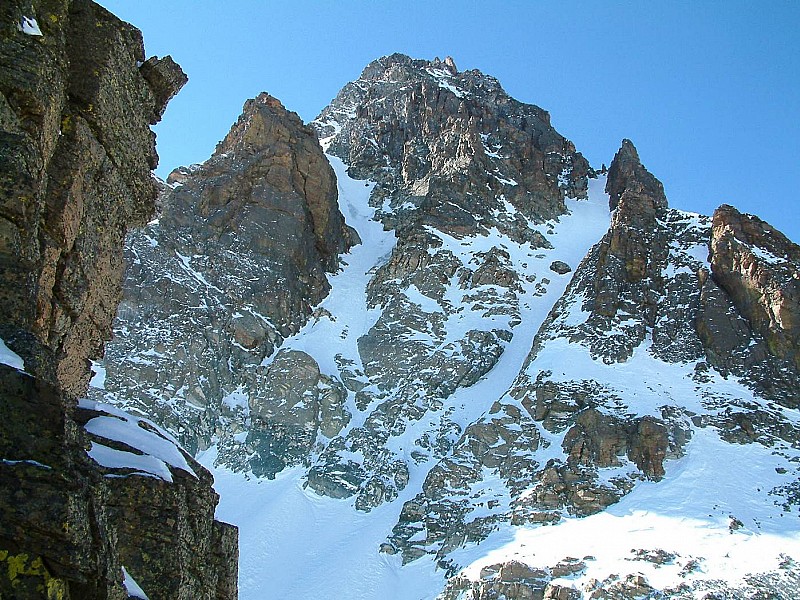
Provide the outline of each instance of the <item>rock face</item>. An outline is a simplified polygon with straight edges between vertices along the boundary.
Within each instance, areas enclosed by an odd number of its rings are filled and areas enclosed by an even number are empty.
[[[336,174],[339,207],[363,243],[359,246],[335,207],[334,181],[313,133],[268,95],[252,100],[209,162],[173,171],[161,199],[161,217],[127,239],[127,286],[105,362],[106,383],[92,395],[149,415],[193,451],[210,447],[218,465],[249,478],[279,479],[260,484],[319,507],[331,506],[358,531],[380,531],[375,548],[449,577],[440,598],[565,598],[692,597],[703,594],[785,594],[800,572],[787,551],[766,571],[735,584],[711,574],[715,561],[684,549],[603,544],[625,527],[625,541],[644,531],[679,531],[700,544],[709,530],[725,534],[705,549],[726,565],[728,550],[750,539],[741,531],[791,531],[800,501],[797,407],[798,248],[768,225],[724,206],[711,218],[670,208],[661,182],[644,167],[633,144],[625,139],[606,173],[595,173],[572,144],[552,128],[545,110],[510,99],[496,80],[477,71],[459,72],[452,59],[425,61],[394,54],[372,62],[311,124]],[[297,522],[287,543],[309,540],[303,551],[324,564],[329,552]],[[285,597],[331,595],[296,584]],[[178,479],[188,472],[164,458]],[[764,511],[733,514],[745,506]]]
[[[274,474],[288,464],[307,460],[307,452],[317,433],[314,424],[303,443],[293,439],[293,432],[317,422],[301,418],[302,424],[282,410],[272,415],[268,407],[277,383],[269,383],[279,366],[266,373],[260,365],[289,336],[297,332],[330,289],[324,272],[337,270],[338,256],[358,239],[345,224],[337,205],[336,178],[312,131],[267,93],[245,102],[243,113],[207,162],[173,172],[161,197],[159,218],[129,237],[126,252],[128,267],[116,328],[121,333],[106,349],[107,390],[93,392],[93,398],[117,397],[129,408],[155,416],[191,450],[206,449],[214,436],[222,435],[232,452],[242,444],[236,438],[247,424],[250,429],[248,445],[255,451],[252,467],[258,474]],[[322,385],[301,376],[296,384]],[[277,456],[297,444],[304,449]]]
[[[272,477],[289,465],[307,463],[319,435],[329,438],[335,437],[349,421],[351,415],[344,406],[347,395],[345,388],[338,380],[321,374],[316,361],[304,352],[280,350],[263,375],[263,387],[260,394],[251,396],[250,406],[251,424],[245,441],[247,446],[253,449],[256,456],[249,462],[254,475]]]
[[[705,309],[698,320],[698,331],[709,349],[709,361],[722,372],[731,372],[751,380],[752,385],[775,400],[795,409],[800,401],[797,391],[800,387],[800,248],[770,225],[751,215],[744,215],[731,206],[723,205],[714,212],[710,242],[711,262],[711,278],[705,277],[704,288]],[[727,294],[727,298],[714,289],[717,285]]]
[[[405,505],[384,551],[401,553],[405,562],[433,553],[439,566],[454,574],[461,565],[451,557],[463,546],[479,542],[506,523],[521,527],[557,523],[568,517],[598,513],[635,489],[638,480],[660,481],[665,475],[665,461],[681,457],[697,425],[719,427],[725,438],[742,444],[757,441],[768,448],[796,442],[797,431],[789,416],[746,399],[727,398],[716,391],[714,378],[708,376],[708,365],[726,365],[719,357],[722,336],[736,336],[742,364],[786,365],[785,356],[767,351],[746,314],[737,312],[732,299],[707,275],[709,248],[713,268],[715,241],[722,227],[703,217],[669,209],[660,183],[642,166],[632,143],[626,139],[611,165],[606,186],[612,215],[609,230],[581,262],[563,296],[556,302],[535,337],[531,351],[511,389],[462,435],[449,454],[430,470],[419,494]],[[555,597],[549,569],[539,569],[534,581],[489,576],[485,582],[455,578],[441,598],[482,597],[536,598]],[[675,382],[665,389],[658,376],[647,375],[651,367],[636,356],[643,353],[665,366],[694,364],[693,369],[675,368],[675,377],[687,377],[686,394],[699,396],[699,405],[676,404],[672,397]],[[749,375],[754,387],[775,389],[777,380],[785,382],[780,401],[792,407],[797,398],[791,373],[772,379],[766,370]],[[791,290],[793,245],[787,241],[776,251],[784,260],[772,262],[789,271],[780,280]],[[646,387],[621,378],[613,371],[628,363],[636,364],[635,377],[654,381]],[[588,364],[578,358],[570,347],[585,348]],[[700,324],[706,320],[712,333],[703,334]],[[573,356],[574,366],[561,358],[566,352]],[[759,315],[767,302],[758,295]],[[591,597],[604,597],[601,584]],[[707,414],[702,419],[692,416],[697,410]],[[724,329],[732,319],[739,328]],[[622,590],[619,597],[628,597],[635,592]],[[564,598],[578,591],[566,589]]]
[[[158,121],[167,103],[187,79],[170,57],[146,61],[140,32],[88,0],[65,2],[6,2],[0,10],[0,208],[0,335],[18,360],[0,366],[3,393],[0,438],[0,596],[12,598],[126,598],[123,567],[153,598],[236,598],[236,529],[213,520],[217,500],[210,475],[162,434],[151,433],[154,442],[181,459],[191,473],[170,466],[138,447],[135,441],[154,425],[132,424],[127,437],[114,434],[126,417],[108,415],[100,405],[76,403],[91,377],[88,359],[101,357],[121,295],[122,244],[129,225],[143,224],[152,212],[157,190],[150,173],[158,161],[150,125]],[[163,465],[158,478],[123,463]],[[90,425],[106,417],[106,427],[92,433]]]
[[[450,449],[453,434],[460,429],[441,407],[457,390],[472,386],[494,367],[512,337],[529,296],[522,279],[535,280],[536,274],[525,274],[525,260],[536,261],[539,248],[552,248],[545,235],[552,227],[536,227],[567,212],[565,198],[586,198],[589,165],[571,143],[553,129],[546,111],[510,98],[495,79],[477,71],[458,72],[452,60],[425,62],[397,54],[370,63],[357,81],[347,85],[313,123],[329,152],[349,165],[348,175],[377,182],[369,199],[377,218],[394,230],[398,241],[387,262],[378,267],[367,288],[367,307],[381,310],[376,323],[358,339],[358,361],[369,384],[356,391],[355,402],[359,411],[376,404],[362,425],[327,447],[309,475],[309,485],[320,494],[357,495],[356,506],[365,510],[396,497],[408,479],[408,461],[385,450],[389,439],[402,434],[409,423],[434,419],[436,434],[413,440],[417,462],[440,457]],[[541,277],[531,295],[544,295],[551,280]],[[357,466],[348,458],[353,451],[365,457]],[[512,257],[509,248],[523,249]]]
[[[565,213],[564,197],[585,197],[589,165],[571,142],[552,129],[549,114],[537,106],[520,103],[507,95],[497,80],[478,71],[458,72],[453,62],[414,60],[399,53],[371,62],[356,81],[345,86],[314,123],[321,138],[329,140],[329,151],[344,160],[353,176],[378,182],[372,201],[385,221],[392,222],[400,234],[406,224],[428,225],[460,237],[495,227],[517,241],[541,242],[528,225]],[[506,201],[517,210],[504,210]]]

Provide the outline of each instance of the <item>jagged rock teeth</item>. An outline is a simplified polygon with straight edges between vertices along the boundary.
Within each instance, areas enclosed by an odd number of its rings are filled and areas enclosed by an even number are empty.
[[[608,172],[606,191],[610,196],[610,210],[615,210],[626,192],[640,204],[639,212],[650,211],[667,208],[667,201],[662,185],[642,164],[639,158],[638,152],[630,140],[624,139],[620,149],[615,155]]]

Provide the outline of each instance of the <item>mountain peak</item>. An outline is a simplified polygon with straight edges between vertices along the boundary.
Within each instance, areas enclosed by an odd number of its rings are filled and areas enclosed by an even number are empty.
[[[541,234],[529,226],[565,213],[565,198],[586,198],[589,167],[584,157],[550,125],[549,113],[534,105],[519,102],[506,93],[497,80],[476,70],[458,71],[453,58],[423,60],[396,53],[371,62],[357,81],[346,85],[313,123],[328,153],[343,159],[350,167],[352,175],[377,181],[379,193],[396,198],[379,215],[389,227],[400,229],[406,224],[424,222],[459,236],[487,230],[494,225],[517,240],[542,245]],[[515,214],[506,214],[506,201],[514,208]]]
[[[610,198],[610,209],[615,211],[626,192],[629,196],[637,198],[636,204],[649,210],[664,209],[668,206],[662,183],[646,169],[640,160],[638,152],[632,141],[628,139],[623,139],[621,146],[614,158],[609,169],[606,190]]]
[[[230,154],[254,154],[275,143],[276,138],[281,138],[274,129],[286,127],[293,129],[305,130],[308,134],[313,135],[303,124],[299,116],[294,112],[287,110],[279,100],[266,92],[262,92],[257,96],[244,102],[242,113],[223,140],[218,144],[214,153],[214,157]]]
[[[627,157],[637,162],[640,162],[639,154],[635,146],[631,140],[627,138],[624,138],[621,143],[621,146],[618,152],[621,156]]]

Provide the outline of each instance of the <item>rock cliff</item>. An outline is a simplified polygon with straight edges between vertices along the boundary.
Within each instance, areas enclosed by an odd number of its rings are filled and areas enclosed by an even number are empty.
[[[329,434],[339,431],[348,417],[342,406],[343,385],[322,374],[310,358],[298,352],[281,354],[267,370],[261,363],[273,355],[284,339],[298,332],[330,288],[325,272],[337,271],[339,255],[359,240],[354,231],[347,227],[337,206],[336,178],[317,141],[316,134],[275,99],[265,93],[245,103],[243,113],[206,163],[173,171],[163,191],[158,218],[129,236],[126,252],[128,267],[116,326],[116,340],[107,346],[105,390],[92,390],[92,398],[114,400],[139,413],[153,415],[194,453],[218,441],[223,455],[238,454],[232,465],[251,468],[259,475],[273,476],[287,465],[306,461],[320,427]],[[292,408],[308,394],[315,394],[310,406]],[[250,451],[246,460],[242,455],[243,433]],[[279,397],[288,404],[276,410]],[[280,382],[280,372],[292,373]]]
[[[516,241],[542,242],[528,226],[565,213],[564,197],[585,198],[589,164],[571,143],[551,126],[549,113],[537,106],[521,103],[507,95],[497,80],[476,70],[458,72],[454,62],[415,60],[398,53],[376,60],[366,67],[358,80],[346,85],[313,123],[322,139],[329,143],[329,152],[345,161],[354,177],[378,182],[372,201],[379,210],[378,215],[402,233],[405,225],[429,225],[460,237],[496,227]],[[507,201],[515,210],[505,210]]]
[[[730,372],[749,380],[755,389],[786,406],[797,408],[800,404],[800,323],[800,248],[773,227],[752,215],[744,215],[731,206],[723,205],[713,214],[710,247],[711,277],[704,276],[703,294],[704,306],[697,322],[698,332],[708,348],[709,362],[723,372]]]
[[[211,476],[156,426],[95,403],[78,401],[91,377],[89,359],[101,357],[121,295],[122,246],[129,225],[143,225],[153,212],[157,189],[150,172],[156,166],[155,137],[149,126],[159,120],[167,103],[187,79],[170,57],[146,59],[140,32],[88,0],[5,2],[0,10],[0,285],[0,336],[4,339],[0,442],[0,595],[5,598],[127,598],[135,580],[152,598],[236,598],[236,528],[213,520],[218,497],[211,487]]]
[[[233,500],[223,509],[240,520],[248,559],[241,595],[380,597],[399,585],[410,598],[442,591],[441,598],[563,598],[694,597],[700,594],[785,596],[800,575],[793,559],[799,495],[797,402],[797,247],[767,224],[723,205],[712,218],[671,208],[661,183],[643,164],[633,143],[624,139],[606,174],[593,171],[571,142],[553,129],[546,110],[511,99],[495,79],[476,70],[460,72],[452,59],[427,61],[396,54],[373,61],[307,128],[266,94],[247,103],[242,117],[206,164],[175,170],[168,182],[159,219],[128,238],[125,295],[104,364],[106,383],[91,394],[148,415],[217,467],[231,495],[248,488],[263,506],[249,511]],[[287,571],[269,582],[258,576],[260,565],[277,564]],[[333,184],[314,131],[335,174],[339,210],[335,210]],[[284,546],[316,563],[286,561]],[[265,533],[282,541],[273,552],[263,547]],[[423,590],[412,585],[417,576],[436,582]],[[746,561],[748,551],[763,558],[757,565]]]

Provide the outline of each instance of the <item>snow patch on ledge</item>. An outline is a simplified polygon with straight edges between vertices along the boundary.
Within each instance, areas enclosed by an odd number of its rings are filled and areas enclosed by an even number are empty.
[[[99,438],[124,444],[139,453],[116,449],[97,442],[92,442],[92,447],[87,453],[96,462],[102,466],[113,469],[132,469],[139,475],[154,476],[169,482],[173,481],[170,467],[183,470],[197,479],[197,475],[191,467],[175,439],[165,431],[146,419],[139,419],[121,410],[106,404],[83,399],[79,401],[79,408],[105,413],[89,420],[84,427],[87,432]]]
[[[103,390],[105,389],[106,369],[103,363],[99,361],[92,361],[92,367],[91,367],[93,375],[89,383],[89,386],[94,388]]]
[[[142,600],[150,600],[146,594],[134,579],[127,571],[124,566],[121,568],[123,576],[123,584],[127,593],[130,598],[136,598]]]
[[[35,18],[23,16],[18,26],[18,30],[23,33],[28,35],[35,36],[41,36],[43,35],[41,31]]]
[[[17,354],[7,347],[4,340],[0,339],[0,363],[11,367],[23,372],[25,372],[24,360]]]
[[[159,460],[148,454],[137,454],[112,448],[93,441],[91,447],[87,452],[88,456],[98,464],[108,469],[133,469],[133,475],[150,476],[158,478],[168,482],[173,482],[172,474],[164,462]]]

